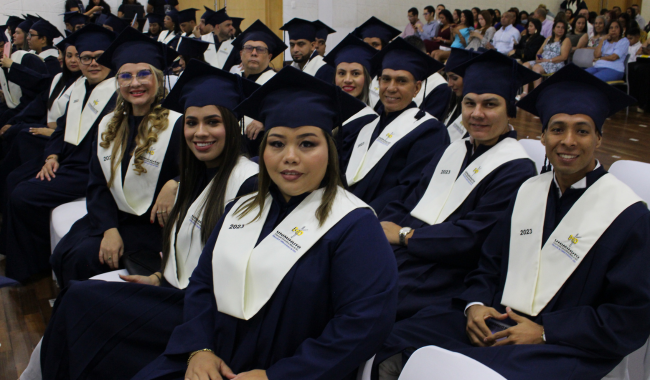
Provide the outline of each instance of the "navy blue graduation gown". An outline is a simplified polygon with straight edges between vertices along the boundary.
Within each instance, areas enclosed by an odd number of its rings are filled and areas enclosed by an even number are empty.
[[[52,79],[63,70],[62,69],[57,57],[48,57],[43,60],[35,54],[25,55],[20,64],[13,63],[10,70],[15,73],[10,73],[10,80],[22,87],[26,87],[38,92],[49,90]],[[50,46],[43,48],[43,51],[56,48]],[[39,60],[42,64],[37,64],[34,57]],[[28,62],[24,61],[29,55]]]
[[[423,104],[419,107],[426,111],[437,119],[442,122],[447,107],[448,101],[451,95],[451,89],[444,83],[439,85],[428,94],[423,101]],[[424,84],[423,84],[421,91],[425,91]]]
[[[337,144],[340,142],[337,146],[338,156],[340,168],[342,168],[341,173],[344,178],[345,174],[345,168],[347,168],[352,152],[355,143],[359,133],[364,126],[372,122],[379,116],[375,114],[371,114],[359,118],[350,122],[339,129],[338,133],[342,135],[342,138],[337,136]]]
[[[141,371],[134,379],[183,379],[187,366],[188,353],[209,347],[236,373],[257,369],[265,369],[269,379],[354,379],[359,365],[371,357],[384,340],[393,324],[396,300],[396,270],[390,247],[374,214],[369,209],[357,209],[350,213],[331,229],[297,261],[281,282],[268,303],[250,320],[246,321],[221,313],[217,310],[212,281],[212,253],[224,219],[221,219],[207,243],[186,291],[184,311],[184,323],[175,329],[164,354]],[[294,209],[307,194],[292,198],[287,204],[277,190],[272,190],[273,202],[257,244]]]
[[[537,317],[523,315],[544,327],[547,344],[480,348],[471,346],[465,332],[466,320],[463,311],[468,302],[481,302],[503,313],[505,309],[501,302],[508,266],[511,220],[514,204],[514,199],[485,242],[478,268],[467,276],[466,284],[469,288],[451,302],[440,302],[424,309],[414,316],[411,326],[396,327],[383,348],[407,349],[406,353],[426,345],[434,345],[464,354],[490,367],[508,379],[600,379],[610,372],[624,357],[643,345],[650,334],[650,279],[646,273],[650,263],[650,213],[644,204],[638,203],[631,206],[617,217],[561,288]],[[544,224],[543,243],[586,189],[569,189],[560,198],[553,183],[549,192]],[[607,172],[601,167],[587,175],[587,187]]]
[[[461,205],[442,224],[430,225],[410,214],[425,193],[438,164],[446,149],[441,149],[424,169],[418,185],[404,202],[395,201],[386,206],[379,216],[380,220],[393,222],[403,227],[407,226],[414,229],[414,234],[409,240],[407,247],[393,245],[399,272],[399,301],[397,317],[398,321],[409,317],[429,304],[432,298],[442,296],[451,298],[460,294],[464,289],[464,278],[472,270],[476,268],[483,243],[494,226],[523,182],[537,174],[534,163],[528,159],[513,160],[500,166],[483,179],[472,191]],[[459,174],[490,148],[480,144],[472,155],[472,143],[466,142],[467,152]],[[500,136],[499,141],[508,138],[516,139],[516,131],[510,131]]]
[[[392,201],[403,201],[413,190],[418,184],[422,170],[431,160],[435,152],[440,148],[446,147],[450,142],[449,135],[446,128],[441,122],[432,119],[421,124],[393,145],[366,176],[360,181],[349,188],[349,190],[373,208],[377,214],[380,214],[385,206]],[[370,141],[374,144],[376,139],[388,124],[404,111],[400,111],[386,115],[380,106],[381,121],[377,124]],[[413,101],[405,110],[416,107]],[[423,111],[417,115],[424,115]]]
[[[174,129],[164,158],[151,205],[146,212],[139,216],[119,210],[108,185],[97,154],[97,143],[92,144],[92,154],[90,158],[90,170],[86,198],[88,214],[75,223],[53,251],[50,261],[59,284],[62,288],[72,280],[83,280],[111,270],[108,265],[100,263],[98,255],[103,233],[108,229],[117,228],[123,241],[125,255],[142,251],[147,252],[162,252],[162,230],[159,224],[150,222],[150,213],[160,191],[165,184],[179,175],[179,153],[183,128],[182,118],[178,118],[175,125],[167,126]],[[121,163],[123,181],[128,171],[134,169],[130,166],[131,154],[136,147],[135,138],[137,134],[137,127],[142,119],[129,116],[129,137],[125,153]]]
[[[161,286],[97,281],[72,281],[57,298],[51,318],[43,338],[41,357],[43,379],[75,379],[86,378],[96,380],[130,379],[147,364],[163,353],[174,328],[183,322],[183,310],[184,290],[172,287],[163,277]],[[239,189],[238,197],[256,191],[257,175],[245,181]],[[197,186],[193,200],[201,193],[216,171],[208,169],[205,176]]]
[[[49,270],[50,252],[49,217],[52,209],[60,205],[86,196],[86,189],[88,185],[88,176],[89,164],[97,132],[97,127],[103,117],[114,110],[116,95],[114,94],[97,118],[90,130],[78,145],[68,144],[64,139],[67,112],[57,120],[57,127],[47,143],[43,157],[35,157],[11,172],[7,179],[6,190],[7,201],[5,219],[0,237],[0,247],[7,257],[6,270],[7,276],[20,281],[25,281],[33,275]],[[43,165],[45,158],[51,154],[57,154],[60,165],[55,177],[50,181],[34,178]],[[86,103],[94,87],[88,87],[84,101]]]
[[[0,126],[6,125],[9,120],[27,106],[49,83],[42,84],[34,87],[34,83],[30,81],[31,76],[26,74],[26,69],[31,73],[47,73],[47,68],[44,62],[36,54],[26,54],[22,59],[20,64],[13,63],[10,70],[3,68],[7,80],[12,82],[20,86],[22,94],[20,101],[17,107],[13,109],[7,108],[0,116]]]

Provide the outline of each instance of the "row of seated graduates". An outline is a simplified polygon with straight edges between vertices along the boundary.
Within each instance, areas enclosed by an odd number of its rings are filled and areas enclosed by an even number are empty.
[[[330,59],[336,67],[338,72],[341,64],[349,63],[351,56],[370,56],[370,62],[367,62],[361,58],[354,62],[358,63],[366,70],[371,72],[373,66],[381,67],[382,71],[379,81],[381,86],[379,92],[382,102],[380,110],[380,115],[375,115],[373,121],[366,123],[362,123],[361,127],[356,136],[354,145],[348,153],[350,158],[347,167],[343,168],[348,187],[353,194],[359,194],[359,198],[374,208],[382,221],[382,225],[385,235],[389,242],[393,243],[395,254],[398,259],[398,275],[396,279],[396,284],[392,284],[393,292],[399,294],[396,312],[397,318],[397,323],[384,347],[377,347],[377,341],[382,341],[381,337],[385,337],[386,331],[377,333],[379,335],[373,336],[374,348],[361,351],[355,351],[355,366],[346,365],[333,359],[328,363],[324,360],[320,363],[310,363],[315,367],[311,367],[306,370],[311,370],[327,364],[326,370],[344,376],[354,367],[360,363],[360,358],[367,357],[375,352],[379,352],[377,364],[382,363],[382,358],[389,358],[395,352],[396,348],[391,345],[395,337],[399,340],[399,344],[396,344],[398,352],[409,349],[413,347],[413,342],[409,342],[408,347],[399,347],[404,343],[405,337],[399,335],[405,330],[412,335],[407,335],[410,339],[415,332],[414,326],[408,324],[416,321],[424,315],[428,318],[432,318],[430,314],[422,313],[431,302],[433,298],[440,301],[445,300],[447,303],[451,298],[460,294],[465,285],[462,280],[468,272],[476,267],[476,264],[472,265],[467,263],[473,258],[474,263],[477,261],[483,243],[489,234],[485,229],[490,230],[496,223],[500,215],[509,207],[511,213],[513,205],[507,206],[511,203],[512,195],[517,193],[519,186],[523,182],[535,174],[534,166],[526,156],[521,147],[516,144],[511,147],[511,151],[504,150],[503,146],[512,145],[517,134],[509,128],[507,124],[501,125],[495,136],[497,139],[492,144],[501,148],[492,151],[495,152],[502,150],[500,153],[509,152],[505,155],[512,155],[506,158],[501,158],[502,162],[496,161],[499,165],[495,168],[488,165],[478,167],[471,170],[475,164],[476,160],[483,156],[484,161],[486,157],[490,157],[493,155],[485,155],[486,151],[492,150],[491,145],[482,144],[478,144],[474,141],[480,140],[480,133],[476,133],[476,137],[470,132],[477,132],[471,128],[467,133],[475,140],[458,139],[451,145],[447,146],[449,140],[452,135],[445,126],[434,118],[412,105],[412,103],[408,103],[402,109],[390,108],[396,105],[395,99],[400,99],[396,95],[402,95],[399,90],[391,89],[391,86],[396,86],[396,83],[401,83],[399,77],[391,78],[391,72],[406,71],[411,75],[412,90],[414,96],[420,86],[419,82],[430,77],[441,68],[433,64],[431,60],[421,55],[421,51],[404,42],[403,40],[398,39],[389,44],[378,54],[373,54],[357,39],[353,41],[354,36],[348,36],[349,40],[347,44],[342,46]],[[357,192],[357,183],[361,183],[367,178],[373,178],[372,175],[377,176],[378,172],[381,172],[381,166],[386,164],[382,162],[387,153],[378,158],[373,156],[376,152],[371,151],[372,145],[368,144],[371,148],[365,147],[365,152],[357,149],[364,146],[363,142],[389,142],[385,145],[391,146],[390,150],[396,150],[398,153],[392,152],[394,155],[392,161],[398,160],[406,154],[399,154],[399,142],[389,141],[395,136],[406,137],[415,131],[422,133],[422,129],[430,134],[445,137],[441,140],[448,142],[439,144],[440,149],[428,149],[436,151],[434,155],[430,156],[428,160],[424,160],[423,171],[423,177],[419,182],[417,177],[410,189],[404,189],[404,193],[400,193],[401,189],[393,192],[393,198],[388,200],[383,206],[381,201],[376,202],[376,198],[364,191]],[[501,121],[507,120],[507,115],[512,116],[513,110],[513,102],[511,98],[514,98],[513,84],[509,83],[505,86],[503,78],[511,78],[515,76],[519,85],[534,77],[533,73],[521,69],[517,72],[513,74],[513,66],[508,59],[495,52],[489,52],[479,57],[463,56],[465,62],[460,62],[457,67],[448,66],[447,71],[455,74],[465,82],[461,91],[462,96],[469,94],[497,94],[503,100],[509,100],[502,103],[502,117]],[[621,333],[617,337],[620,341],[621,346],[617,347],[606,354],[612,356],[604,363],[595,364],[590,361],[594,358],[584,354],[583,350],[576,349],[572,351],[559,344],[559,348],[550,344],[545,346],[535,347],[530,347],[530,353],[520,348],[515,349],[509,348],[508,354],[517,360],[521,354],[523,360],[549,360],[548,364],[556,363],[560,356],[569,356],[572,361],[570,367],[580,366],[580,374],[606,374],[617,362],[616,358],[621,359],[625,354],[630,352],[634,345],[640,346],[645,339],[644,335],[646,330],[639,339],[632,339],[626,334]],[[575,68],[568,67],[564,75],[558,75],[553,81],[549,81],[547,87],[555,89],[552,85],[556,82],[560,82],[555,86],[563,92],[559,93],[566,96],[553,96],[554,99],[559,98],[567,103],[566,94],[573,92],[582,91],[596,104],[600,105],[601,109],[598,112],[593,110],[598,108],[572,105],[574,113],[577,110],[584,110],[584,114],[589,115],[592,119],[592,132],[594,136],[600,136],[598,131],[604,121],[605,116],[618,110],[622,104],[629,100],[617,93],[610,94],[611,89],[603,89],[600,83],[593,82],[593,78],[588,76],[580,78],[583,82],[590,84],[582,86],[576,85],[576,80],[570,80],[577,76],[586,75],[580,71],[574,72]],[[281,74],[273,77],[264,88],[269,88],[265,93],[262,89],[257,97],[252,96],[248,103],[252,103],[256,106],[251,108],[257,108],[261,105],[265,106],[262,111],[250,111],[250,104],[248,109],[243,107],[245,114],[248,110],[250,113],[246,115],[264,122],[266,128],[270,128],[267,122],[270,120],[276,121],[282,119],[280,123],[274,125],[291,125],[292,117],[298,118],[303,118],[302,124],[299,123],[295,126],[305,125],[309,125],[310,118],[316,120],[319,118],[315,115],[303,115],[299,110],[302,108],[291,108],[292,112],[287,112],[284,108],[285,113],[280,117],[276,115],[282,111],[273,108],[282,108],[275,102],[265,103],[267,98],[263,97],[279,87],[285,86],[289,83],[299,82],[303,84],[304,90],[307,88],[317,88],[324,84],[316,82],[309,82],[306,78],[302,78],[296,73],[291,72],[290,69],[285,69]],[[545,127],[548,123],[550,117],[564,112],[557,112],[558,110],[565,111],[566,104],[545,104],[543,100],[549,97],[540,97],[541,101],[527,100],[528,104],[527,109],[539,114]],[[435,181],[432,177],[438,173],[438,166],[442,164],[449,165],[448,160],[457,161],[462,159],[460,167],[456,167],[455,171],[459,180],[455,182],[447,183],[447,188],[441,185],[436,185],[438,180],[443,183],[438,176]],[[469,190],[464,194],[467,198],[452,200],[459,203],[454,205],[448,197],[442,204],[437,198],[442,190],[448,192],[454,188],[456,184],[463,181],[477,185]],[[343,133],[347,132],[346,126],[353,128],[350,124],[357,120],[353,115],[372,116],[371,111],[368,106],[358,108],[354,110],[356,112],[346,112],[345,108],[350,106],[351,102],[349,102],[344,106],[339,105],[341,115],[338,115],[341,119],[348,120],[338,132]],[[248,369],[274,367],[254,360],[254,364],[250,362],[251,358],[245,355],[242,357],[237,357],[234,352],[226,350],[232,357],[230,361],[237,363],[235,371],[239,372]],[[507,360],[492,364],[499,372],[506,373],[508,378],[519,378],[516,376],[522,376],[521,369],[513,365]],[[208,354],[196,355],[209,347],[213,347],[212,351],[219,350],[211,343],[205,342],[206,346],[196,351],[173,352],[173,350],[178,348],[173,346],[171,342],[167,349],[167,356],[157,359],[158,362],[168,360],[178,354],[193,352],[194,356],[204,358]],[[475,353],[471,350],[459,349],[456,345],[450,344],[450,349],[456,349],[472,357],[492,363],[494,360],[486,357],[488,351],[493,355],[502,355],[503,350],[484,350],[479,353]],[[626,215],[631,214],[639,216],[635,220],[640,218],[647,219],[647,210],[643,208],[644,213],[637,207],[638,197],[631,196],[629,201],[633,202],[626,205],[629,209],[624,208]],[[604,171],[593,159],[593,151],[591,156],[587,156],[592,162],[587,164],[592,166],[594,175],[592,179],[587,178],[587,186],[592,185],[595,180],[604,175]],[[587,269],[583,266],[582,278],[576,279],[572,278],[568,281],[573,281],[577,283],[590,281],[603,281],[602,275],[599,279],[598,273],[589,273]],[[561,378],[572,375],[566,372],[568,366],[558,366],[554,368],[548,368],[552,372],[545,372],[546,375],[541,375],[540,378],[547,378],[548,373],[551,373]],[[449,337],[441,338],[424,334],[420,330],[418,337],[429,342],[423,344],[442,344],[445,339],[449,341]],[[179,330],[171,337],[172,341],[177,340],[184,341],[181,337],[183,328],[196,328],[200,323],[195,322],[179,326]],[[625,246],[623,250],[626,256],[631,255],[637,250],[642,249],[647,242],[642,238],[635,246],[631,247]],[[567,213],[573,204],[575,203],[582,193],[578,193],[574,198],[568,197],[571,204],[560,204],[557,211],[561,213]],[[469,108],[472,104],[467,100],[462,105],[461,125],[468,126],[472,124],[466,122],[472,119],[471,112],[469,117],[464,114],[465,108]],[[560,299],[559,311],[564,312],[562,303],[581,302],[572,298],[577,296],[562,293]],[[627,318],[637,318],[641,315],[647,315],[647,308],[640,303],[635,305],[644,309],[628,313]],[[107,251],[102,252],[102,248],[96,245],[92,253],[96,257],[98,249],[100,252],[100,256],[99,260],[108,260],[105,262],[111,262],[113,258],[106,255]],[[285,371],[297,371],[296,367],[292,367],[290,363],[283,365],[275,365],[276,372],[281,374]],[[436,252],[432,247],[438,247],[434,243],[442,243],[440,242],[459,239],[461,246],[454,246],[452,242],[445,246],[440,245],[440,253]],[[482,293],[481,297],[473,298],[466,301],[482,300],[484,304],[489,305],[500,302],[491,298],[486,298]],[[449,331],[453,331],[458,332],[457,325],[459,321],[464,322],[461,331],[465,340],[468,338],[464,336],[464,323],[465,317],[453,319],[456,325],[449,327]],[[549,232],[544,221],[544,225],[545,235],[550,234],[560,221],[552,219]],[[509,227],[501,228],[501,234],[507,237],[499,236],[501,242],[506,241],[510,232]],[[634,234],[637,236],[643,236],[642,230],[648,226],[644,223],[637,225]],[[488,246],[494,248],[494,252],[483,252],[484,255],[493,261],[493,257],[484,254],[488,253],[497,254],[499,250],[500,245],[495,243]],[[519,323],[516,327],[527,324],[519,321],[519,316],[508,311],[507,317],[511,318]],[[105,164],[100,170],[96,170],[106,186],[107,179],[102,177],[107,173]],[[301,100],[309,104],[309,96],[303,96],[298,99],[292,99],[294,103],[288,102],[292,105],[299,104]],[[49,339],[44,341],[44,345],[47,343],[46,347],[53,343],[60,344],[64,339],[60,337],[57,339]],[[473,170],[474,175],[478,174],[482,168],[489,173],[482,174],[481,180],[474,179],[471,173]],[[415,230],[405,231],[397,224],[397,220],[403,225],[412,225]],[[241,326],[237,325],[236,329],[242,328],[246,329],[244,321],[248,318],[245,316],[240,316]],[[148,281],[155,281],[154,277],[161,281],[161,272],[148,277]],[[598,298],[604,293],[600,292],[596,292],[592,296],[596,303],[601,301]],[[291,92],[298,92],[295,88],[292,90],[285,90],[282,94],[287,96],[287,98],[291,98]],[[551,184],[551,193],[548,192],[548,186],[545,194],[551,199],[553,194],[558,188],[553,188]],[[617,261],[620,257],[611,257],[611,254],[606,264],[600,263],[598,264],[607,266],[613,260]],[[329,349],[347,347],[341,342],[337,342],[343,346],[332,343]],[[645,289],[635,289],[634,294],[640,297],[644,294]],[[542,334],[535,339],[539,340],[542,339],[546,342],[546,333],[542,327]],[[47,352],[53,353],[54,352],[66,355],[65,350],[53,350],[48,348]],[[223,313],[236,317],[235,313],[225,310],[227,300],[223,307]],[[246,345],[245,339],[240,342],[234,337],[236,344],[240,343],[249,349],[256,349]],[[146,206],[150,206],[153,202],[154,197],[147,195],[149,203],[144,200]],[[372,306],[383,305],[382,308],[390,304],[390,297],[386,297],[387,305],[378,302]],[[155,187],[160,187],[167,182],[159,178]],[[68,299],[70,304],[80,306],[81,302],[74,302],[74,297]],[[540,310],[531,310],[528,315],[536,317]],[[495,78],[494,81],[485,81],[486,74],[489,74]],[[327,108],[326,102],[316,103],[315,110],[319,106]],[[345,154],[344,150],[345,142],[338,147],[341,151],[341,157]],[[609,102],[615,105],[605,110],[602,106]],[[624,223],[633,224],[628,218],[624,218],[618,223]],[[574,345],[579,345],[583,343],[579,339],[570,341]],[[386,185],[381,180],[374,182],[374,186]],[[203,267],[199,264],[199,268],[210,269],[210,265],[207,261]],[[78,323],[78,320],[73,322],[66,320],[62,323],[65,325]],[[549,334],[549,338],[560,341],[563,339]],[[103,62],[107,67],[112,65],[106,61],[110,58],[110,54]],[[480,225],[474,232],[468,225]],[[129,351],[117,350],[117,355],[123,355]],[[375,269],[374,276],[382,273],[379,267]],[[215,236],[212,240],[212,248],[218,243]],[[622,242],[616,240],[616,236],[612,236],[612,240],[622,246]],[[115,69],[125,66],[112,62]],[[440,310],[434,310],[433,315],[440,317]],[[181,360],[183,367],[177,371],[185,372],[184,360]],[[427,326],[427,323],[419,323],[415,325],[421,327]],[[549,322],[551,326],[556,327],[555,334],[560,330],[557,326]],[[504,318],[502,314],[496,312],[495,317]],[[459,231],[464,232],[466,235],[453,235]],[[521,310],[528,311],[525,305],[516,310]],[[71,314],[63,314],[60,318],[70,317]],[[405,223],[401,217],[405,217],[411,221]],[[477,246],[467,248],[467,244],[477,244]],[[577,339],[582,337],[579,332],[575,332]],[[399,183],[396,187],[405,187],[404,183]],[[379,248],[372,253],[376,254],[383,249]],[[515,303],[512,294],[509,294],[510,300]],[[367,228],[368,231],[359,232],[369,234],[371,228]],[[108,371],[103,373],[114,373],[114,368]],[[364,247],[364,251],[373,250],[368,247]],[[446,170],[441,170],[439,174],[444,175]],[[431,210],[437,208],[438,212],[431,213]],[[53,362],[61,363],[60,357]],[[543,178],[554,178],[548,174]],[[263,361],[268,360],[275,361],[274,359],[258,359]],[[526,373],[527,377],[531,375],[529,369]],[[541,317],[534,320],[538,322],[542,321]],[[141,278],[137,278],[136,281],[146,281]],[[188,293],[187,299],[194,299]],[[530,328],[540,327],[536,323],[534,327],[526,326]],[[452,338],[462,340],[464,339],[455,336]],[[88,256],[88,252],[80,252],[80,253]],[[612,102],[611,98],[619,100],[616,102]],[[474,181],[466,180],[467,177],[472,178]],[[405,143],[407,139],[401,138],[402,142]],[[404,112],[409,110],[412,110],[411,114]],[[102,365],[107,365],[109,361],[105,361]],[[381,367],[378,372],[381,379]],[[173,109],[174,106],[168,105],[168,108]],[[367,311],[366,316],[369,317],[370,311]],[[364,331],[361,327],[357,333]],[[545,88],[541,88],[538,92],[542,92]],[[376,127],[378,124],[380,127],[378,132]],[[598,255],[590,255],[590,259]],[[391,287],[387,283],[383,283],[383,285]],[[94,155],[98,158],[99,151]],[[394,215],[389,217],[391,210]],[[117,44],[118,48],[113,48],[113,50],[119,49],[119,44]],[[383,170],[386,175],[386,165]],[[211,257],[209,257],[203,260],[211,260]],[[299,81],[292,77],[299,77]],[[544,112],[551,112],[545,116]],[[411,142],[411,149],[415,143]],[[452,160],[452,153],[456,154]],[[625,239],[618,236],[618,240]],[[144,333],[144,329],[137,332]],[[43,363],[50,363],[46,359]],[[377,178],[383,179],[380,174]],[[617,278],[616,281],[621,281],[621,278]],[[561,182],[559,179],[555,178],[557,182]],[[608,227],[610,225],[605,225],[603,229]],[[451,255],[456,257],[443,257]],[[84,288],[80,285],[82,293]],[[287,342],[279,343],[281,346]],[[481,130],[480,125],[476,130]],[[149,212],[142,215],[148,216]],[[497,285],[502,285],[497,280]],[[148,62],[144,58],[142,62]],[[301,87],[294,84],[293,87]],[[570,84],[570,86],[562,86],[566,84]],[[274,95],[280,95],[277,91]],[[537,99],[534,95],[531,99]],[[347,136],[341,136],[341,140]],[[349,169],[352,163],[353,169]],[[113,186],[109,186],[113,192]],[[504,194],[510,195],[510,197],[504,196]],[[583,277],[588,276],[587,281]],[[512,290],[506,285],[506,289]],[[557,286],[563,286],[566,284],[560,284]],[[222,312],[221,306],[218,312]],[[393,191],[390,187],[388,192]],[[628,230],[633,229],[630,225]],[[458,52],[459,56],[464,54]],[[567,184],[563,183],[557,187]],[[120,210],[122,210],[122,205],[120,204]],[[547,209],[547,220],[549,218]],[[90,287],[95,285],[84,285]],[[498,292],[500,289],[492,290]],[[543,303],[542,308],[547,305]],[[548,108],[550,111],[543,111]],[[138,128],[131,128],[132,131]],[[165,278],[168,278],[166,271]],[[624,280],[629,281],[630,277]],[[255,37],[258,38],[263,41],[261,37]],[[507,142],[502,144],[502,140]],[[370,165],[370,167],[365,167],[365,165]],[[368,177],[368,173],[373,174]],[[276,185],[281,186],[276,181]],[[544,237],[548,240],[548,235]],[[461,249],[463,244],[465,249]],[[448,278],[443,278],[445,274]],[[412,282],[417,279],[417,283]],[[640,300],[635,298],[635,302]],[[363,64],[371,63],[366,66]],[[198,91],[195,87],[194,92]],[[116,199],[115,202],[121,203]],[[491,216],[486,217],[487,213]],[[548,303],[549,299],[544,300]],[[177,312],[174,316],[178,317]],[[46,367],[45,372],[49,371]],[[127,34],[132,32],[128,30]],[[395,113],[399,115],[390,115]],[[609,178],[612,176],[608,176],[604,178]],[[635,280],[638,277],[633,276]],[[606,313],[612,311],[603,311]],[[66,333],[72,333],[71,330]],[[83,345],[77,348],[81,349]],[[480,226],[481,222],[485,223]],[[537,348],[540,352],[535,351]],[[222,374],[227,371],[223,370]],[[519,87],[515,83],[515,87]],[[533,103],[532,107],[529,103]],[[183,110],[187,113],[187,109]],[[447,127],[451,128],[451,124]],[[388,166],[393,163],[391,161]],[[108,169],[108,173],[112,172]],[[457,206],[456,208],[449,206]],[[142,365],[147,363],[139,363]],[[126,171],[123,167],[123,172]],[[542,238],[540,235],[540,242]],[[210,255],[203,255],[206,257]],[[382,261],[374,258],[380,262]],[[118,263],[113,262],[114,265]],[[258,330],[258,332],[265,330]],[[180,92],[184,91],[179,89]]]

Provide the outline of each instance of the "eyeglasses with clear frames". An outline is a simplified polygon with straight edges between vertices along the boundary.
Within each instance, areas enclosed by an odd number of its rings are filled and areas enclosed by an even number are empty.
[[[242,48],[245,52],[250,54],[251,53],[255,50],[256,50],[258,54],[267,54],[269,51],[269,49],[265,47],[256,46],[244,45]]]
[[[149,84],[153,78],[153,74],[151,70],[146,70],[147,69],[138,71],[135,76],[132,74],[127,72],[118,74],[117,77],[118,84],[122,87],[127,87],[132,85],[134,77],[139,82],[137,83],[144,84]]]

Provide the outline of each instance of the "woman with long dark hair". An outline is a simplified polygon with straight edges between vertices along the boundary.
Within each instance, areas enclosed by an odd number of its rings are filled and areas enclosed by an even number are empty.
[[[451,26],[453,23],[453,18],[451,12],[446,9],[442,9],[439,13],[438,19],[441,25],[439,31],[438,36],[433,39],[431,55],[433,56],[437,50],[449,50],[451,45],[453,41],[451,34]]]
[[[587,19],[581,15],[577,15],[573,20],[571,31],[569,32],[567,36],[571,42],[572,46],[571,53],[575,52],[575,50],[586,47],[588,42],[589,35],[588,34]]]
[[[191,61],[179,85],[172,91],[163,104],[167,108],[183,113],[183,140],[180,144],[180,180],[175,203],[166,221],[163,234],[162,268],[150,276],[132,275],[120,275],[123,282],[116,276],[121,272],[110,273],[117,282],[87,281],[73,285],[60,297],[43,340],[43,373],[50,377],[62,376],[66,370],[73,373],[88,373],[94,379],[130,378],[146,364],[162,353],[171,332],[182,320],[184,290],[213,228],[221,217],[228,202],[256,190],[258,165],[242,156],[238,148],[241,143],[237,114],[231,109],[259,86],[198,61]],[[112,343],[102,349],[100,362],[96,360],[97,352],[88,349],[92,346],[103,345],[101,338],[109,336]],[[128,327],[133,324],[138,324],[138,333],[132,335]],[[71,342],[77,331],[83,331],[82,336]],[[90,309],[107,311],[89,315]],[[78,322],[87,326],[80,329]],[[212,91],[217,86],[221,91]],[[75,329],[67,329],[74,324]]]
[[[589,73],[606,82],[610,81],[619,80],[623,78],[625,71],[625,59],[628,53],[629,44],[629,40],[623,36],[623,26],[620,20],[615,20],[610,23],[609,30],[609,34],[607,38],[603,38],[598,46],[595,50],[594,55],[595,61],[594,66],[586,69]]]
[[[90,17],[90,23],[94,23],[101,14],[111,14],[110,5],[104,0],[89,0],[86,8],[87,12],[85,14]]]
[[[385,338],[394,320],[396,268],[392,254],[376,217],[368,206],[341,187],[336,149],[332,129],[366,106],[336,88],[292,67],[286,67],[235,109],[264,124],[266,130],[260,150],[259,191],[228,206],[207,243],[186,291],[183,323],[175,329],[163,354],[140,372],[134,379],[232,378],[236,375],[260,379],[290,379],[309,378],[354,379],[359,365],[370,357]]]
[[[571,41],[567,38],[568,26],[566,22],[562,20],[556,19],[551,36],[548,37],[538,51],[535,61],[524,62],[524,66],[540,74],[550,74],[555,72],[564,66],[566,61],[569,57],[571,50]],[[528,94],[528,84],[523,86],[522,97]],[[535,87],[541,83],[541,78],[533,82]]]
[[[462,10],[459,24],[451,27],[451,36],[454,40],[450,46],[452,48],[465,48],[469,42],[470,33],[474,30],[474,22],[472,12],[469,10]],[[450,51],[444,50],[439,50],[433,54],[433,58],[439,61],[444,61],[449,57]]]
[[[513,50],[507,54],[514,59],[518,59],[524,62],[534,61],[537,53],[546,39],[541,34],[542,23],[537,18],[531,17],[527,25],[526,33],[522,35],[519,43],[515,45]]]
[[[167,44],[173,40],[176,36],[180,36],[182,34],[178,17],[178,11],[174,10],[170,10],[164,17],[163,22],[163,26],[164,30],[160,32],[157,41]]]
[[[477,50],[480,48],[486,48],[487,44],[492,40],[496,31],[492,24],[492,17],[489,11],[483,10],[478,14],[477,21],[477,26],[475,30],[469,33],[469,39],[468,43],[466,47],[467,50]]]

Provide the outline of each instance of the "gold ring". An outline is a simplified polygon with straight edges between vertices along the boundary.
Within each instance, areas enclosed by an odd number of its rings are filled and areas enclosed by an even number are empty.
[[[110,260],[111,260],[112,256],[108,256],[107,259]]]

